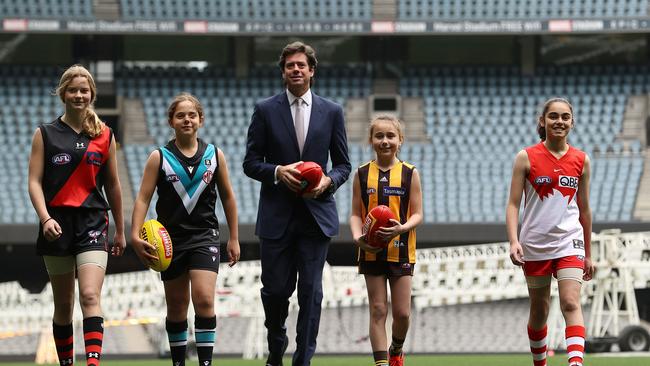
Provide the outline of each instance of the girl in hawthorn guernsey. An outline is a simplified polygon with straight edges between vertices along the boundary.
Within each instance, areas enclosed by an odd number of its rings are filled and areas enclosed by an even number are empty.
[[[370,124],[370,132],[369,141],[375,153],[375,159],[358,168],[353,181],[353,191],[350,224],[353,237],[359,248],[358,255],[358,272],[364,275],[368,292],[370,315],[369,334],[376,366],[401,366],[405,362],[402,348],[409,326],[411,302],[411,286],[415,263],[416,235],[415,228],[422,222],[422,196],[419,174],[414,166],[398,159],[397,154],[403,141],[402,127],[398,119],[391,116],[377,116]],[[377,232],[378,237],[389,244],[386,248],[377,248],[369,246],[362,233],[362,226],[368,212],[378,205],[387,205],[399,220],[391,220],[392,226],[380,228]],[[387,283],[391,286],[392,322],[392,343],[388,349],[385,324],[388,310]]]
[[[198,131],[205,121],[203,107],[196,97],[185,93],[175,97],[168,109],[168,122],[176,136],[164,146],[152,152],[147,161],[133,212],[131,239],[135,252],[145,264],[157,258],[148,252],[154,249],[152,245],[140,239],[138,233],[144,221],[153,194],[156,188],[159,196],[156,206],[157,218],[166,228],[172,240],[174,251],[171,264],[161,275],[164,285],[167,308],[166,328],[170,345],[173,366],[185,365],[188,326],[187,315],[190,297],[194,306],[195,316],[195,334],[199,365],[211,366],[215,337],[216,319],[214,307],[215,290],[220,256],[219,227],[215,211],[217,195],[221,197],[229,229],[227,249],[231,267],[239,260],[240,252],[238,237],[237,206],[229,178],[225,155],[222,151],[198,138]]]
[[[53,332],[60,365],[73,365],[73,328],[72,323],[75,287],[75,273],[78,277],[79,299],[83,316],[83,327],[87,365],[99,365],[102,350],[103,334],[103,321],[100,304],[101,292],[109,251],[114,255],[122,255],[126,244],[125,240],[120,183],[118,177],[116,157],[116,143],[111,129],[102,122],[92,108],[96,95],[96,85],[90,73],[83,66],[75,65],[67,69],[60,78],[56,93],[65,105],[65,113],[52,122],[40,126],[34,133],[29,164],[28,187],[31,200],[40,221],[37,243],[37,252],[43,257],[52,288],[54,301]],[[116,224],[113,246],[109,249],[108,236],[108,211],[110,207]]]
[[[549,309],[551,276],[557,277],[561,310],[567,325],[565,330],[569,365],[579,366],[583,365],[585,331],[580,299],[582,281],[591,279],[595,269],[590,258],[590,243],[592,219],[589,203],[590,160],[585,153],[569,145],[567,140],[569,133],[574,126],[573,108],[566,99],[554,98],[545,102],[537,123],[537,130],[542,141],[517,153],[514,164],[509,199],[506,212],[506,223],[510,246],[510,258],[515,265],[522,266],[528,286],[530,299],[530,311],[528,323],[528,333],[534,366],[546,366],[546,352],[547,320]],[[519,210],[522,192],[525,192],[525,205],[519,238],[517,234]]]

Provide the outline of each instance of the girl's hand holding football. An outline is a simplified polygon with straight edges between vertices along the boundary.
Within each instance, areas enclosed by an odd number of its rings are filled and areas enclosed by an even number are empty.
[[[148,266],[159,259],[154,255],[150,253],[155,252],[155,247],[151,244],[147,242],[136,236],[131,238],[132,246],[137,256],[138,256],[142,263]]]
[[[392,219],[388,220],[393,226],[380,227],[376,232],[377,237],[382,241],[386,242],[399,235],[403,233],[404,231],[399,221]]]

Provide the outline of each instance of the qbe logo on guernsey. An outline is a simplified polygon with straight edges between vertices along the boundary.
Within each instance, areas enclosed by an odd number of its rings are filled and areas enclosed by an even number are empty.
[[[578,177],[566,176],[562,175],[560,176],[559,177],[559,186],[562,187],[574,189],[577,189],[579,180]]]

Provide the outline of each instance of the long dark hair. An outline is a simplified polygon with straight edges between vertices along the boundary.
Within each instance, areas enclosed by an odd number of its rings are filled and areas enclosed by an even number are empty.
[[[546,114],[552,103],[559,102],[564,103],[568,106],[573,116],[573,107],[571,103],[565,98],[558,97],[554,97],[545,101],[543,105],[541,113],[537,120],[537,131],[539,136],[542,141],[546,141],[546,132],[544,124],[539,122],[543,122]]]

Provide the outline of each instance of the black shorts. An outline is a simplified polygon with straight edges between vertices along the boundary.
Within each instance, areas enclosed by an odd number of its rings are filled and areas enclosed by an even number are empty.
[[[94,250],[109,251],[108,234],[108,228],[109,222],[108,211],[101,209],[75,208],[69,207],[58,207],[56,208],[48,208],[48,212],[53,219],[57,221],[62,231],[62,235],[57,239],[53,241],[47,241],[43,235],[43,227],[39,224],[39,232],[37,242],[37,253],[40,255],[59,256],[73,256],[83,252]]]
[[[174,279],[186,273],[191,269],[199,269],[212,271],[218,273],[220,261],[220,250],[218,245],[197,247],[173,252],[172,260],[167,270],[161,272],[161,279],[165,281]]]
[[[389,278],[407,276],[413,276],[415,264],[409,263],[400,263],[381,261],[363,261],[359,262],[358,269],[360,274],[374,275],[379,276],[385,276]]]

